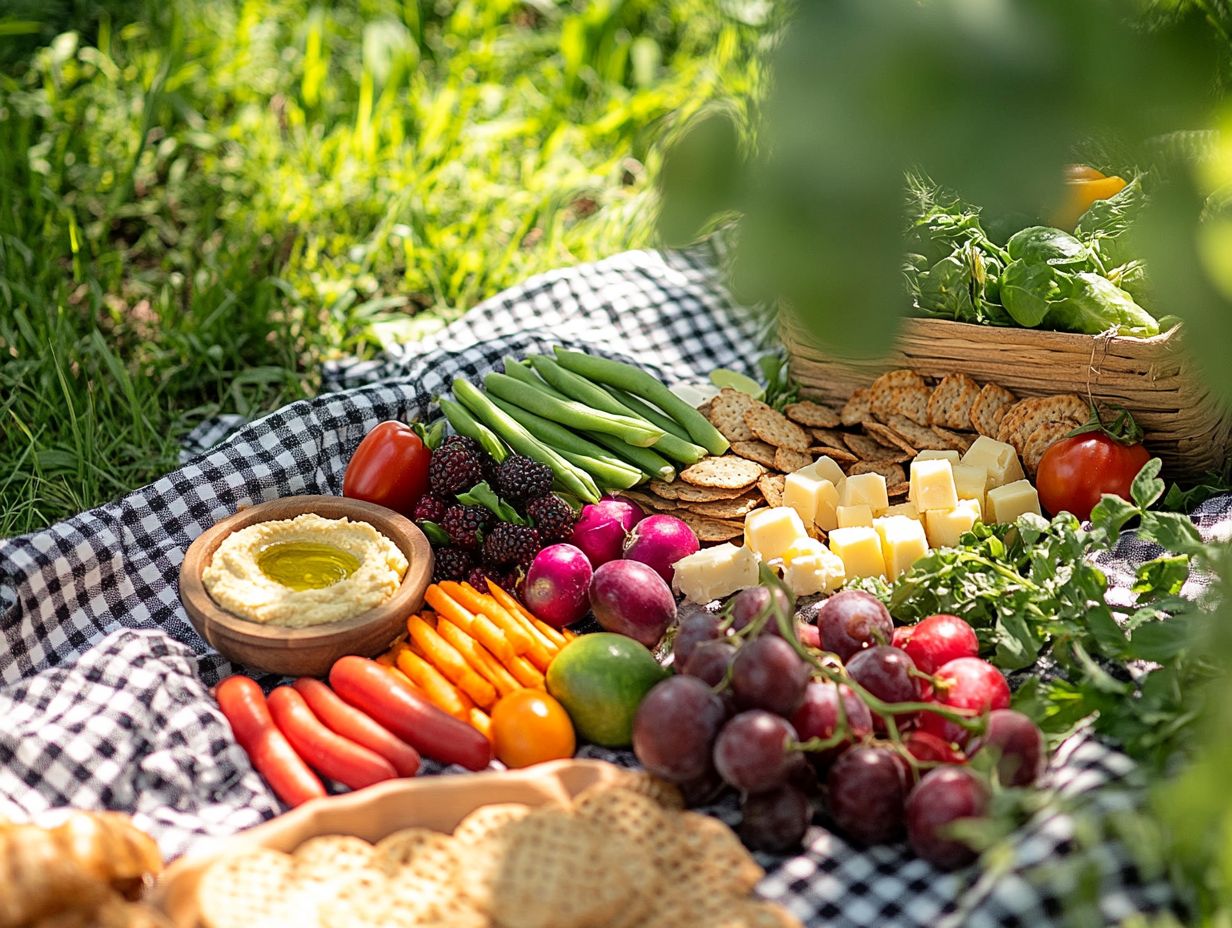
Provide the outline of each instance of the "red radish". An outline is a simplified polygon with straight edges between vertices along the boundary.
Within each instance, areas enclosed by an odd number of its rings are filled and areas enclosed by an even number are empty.
[[[654,569],[670,587],[674,576],[674,563],[698,551],[700,546],[697,536],[687,524],[674,516],[658,514],[644,518],[634,526],[624,550],[624,559],[645,563]]]
[[[651,649],[656,645],[676,616],[676,604],[671,590],[655,570],[645,564],[630,560],[615,560],[604,564],[595,570],[589,593],[590,605],[598,622],[605,630],[626,635]]]
[[[645,515],[644,511],[634,503],[621,497],[604,497],[598,502],[584,506],[568,540],[585,554],[593,568],[621,557],[629,532]]]
[[[561,543],[546,547],[537,554],[531,564],[526,577],[523,592],[524,604],[540,619],[556,629],[580,620],[589,609],[588,592],[593,573],[591,564],[582,550],[571,544]]]
[[[934,691],[929,700],[952,709],[968,710],[972,717],[995,710],[1008,708],[1010,703],[1010,691],[1004,676],[996,667],[978,658],[963,657],[950,661],[941,667],[933,677]],[[965,745],[971,736],[967,730],[935,713],[924,711],[919,715],[919,729],[939,736],[944,741]]]
[[[931,674],[949,661],[965,657],[979,657],[979,643],[974,629],[962,619],[952,614],[936,614],[926,617],[914,626],[896,628],[894,632],[894,646],[906,651],[920,671]]]

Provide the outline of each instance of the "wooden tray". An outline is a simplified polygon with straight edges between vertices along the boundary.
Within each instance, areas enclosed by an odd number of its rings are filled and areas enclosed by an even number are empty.
[[[1148,339],[1104,335],[1098,336],[1007,327],[984,326],[936,319],[907,319],[894,351],[887,357],[871,361],[844,361],[828,355],[809,332],[787,309],[780,316],[780,332],[788,351],[791,374],[801,386],[801,396],[840,406],[856,388],[867,386],[880,372],[906,366],[927,377],[939,378],[950,372],[964,372],[980,383],[997,382],[1021,397],[1070,393],[1129,410],[1144,431],[1148,450],[1162,459],[1167,475],[1177,479],[1196,479],[1223,468],[1232,449],[1232,411],[1206,388],[1183,350],[1183,325]]]
[[[199,928],[201,921],[196,889],[205,870],[217,857],[259,847],[289,852],[309,838],[330,834],[354,835],[374,843],[394,831],[416,826],[450,833],[465,816],[480,806],[494,803],[515,802],[534,806],[567,801],[592,785],[618,780],[626,771],[612,764],[596,760],[564,760],[542,764],[517,771],[422,777],[389,781],[356,792],[314,800],[279,817],[227,839],[215,840],[175,861],[158,880],[151,899],[179,928]]]

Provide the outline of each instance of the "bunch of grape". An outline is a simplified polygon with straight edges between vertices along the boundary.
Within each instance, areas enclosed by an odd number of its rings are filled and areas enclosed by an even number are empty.
[[[741,793],[743,818],[738,832],[749,847],[780,853],[799,846],[812,820],[817,796],[832,826],[854,843],[870,846],[906,838],[917,855],[947,870],[972,862],[976,853],[952,831],[953,822],[985,816],[994,788],[1030,786],[1042,773],[1047,759],[1042,733],[1029,718],[1008,708],[1010,693],[1002,673],[980,658],[973,628],[957,616],[942,614],[896,629],[887,610],[872,594],[845,590],[792,616],[794,605],[780,584],[741,590],[717,613],[698,607],[683,608],[673,643],[675,673],[648,692],[635,717],[632,748],[649,772],[678,784],[692,804],[710,801],[729,785]]]

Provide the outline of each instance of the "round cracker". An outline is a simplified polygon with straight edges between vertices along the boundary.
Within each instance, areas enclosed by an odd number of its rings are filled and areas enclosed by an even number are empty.
[[[732,442],[730,448],[731,452],[740,457],[753,461],[766,467],[775,467],[775,453],[777,449],[772,445],[757,439],[749,441],[740,441]]]
[[[789,419],[803,426],[819,428],[836,428],[841,422],[838,412],[818,403],[810,401],[801,401],[784,406],[783,412]]]
[[[653,480],[647,486],[654,495],[672,502],[686,503],[693,502],[703,502],[737,498],[745,493],[746,488],[726,489],[722,488],[693,486],[679,480],[669,483]]]
[[[706,417],[724,436],[731,443],[752,440],[754,435],[744,421],[744,413],[753,407],[759,402],[747,394],[730,388],[724,388],[712,401]]]
[[[868,388],[859,388],[852,393],[840,413],[840,420],[843,426],[850,427],[855,426],[870,418],[872,413]]]
[[[481,843],[511,823],[527,817],[534,811],[530,806],[520,803],[494,803],[477,808],[463,819],[454,830],[453,839],[460,847],[467,847]]]
[[[805,451],[811,443],[810,436],[803,428],[772,408],[763,403],[745,412],[744,421],[754,436],[778,448],[786,448],[797,451]]]
[[[744,490],[753,485],[764,472],[764,468],[758,464],[735,455],[709,456],[679,472],[679,479],[685,483],[696,487],[733,490]]]
[[[1076,428],[1069,422],[1062,422],[1052,421],[1037,427],[1027,439],[1022,454],[1022,463],[1029,474],[1034,475],[1038,469],[1041,460],[1048,448],[1053,444],[1065,437]]]
[[[806,451],[795,451],[781,447],[776,449],[774,463],[775,468],[784,473],[792,473],[810,465],[814,462],[814,456]]]
[[[294,862],[290,855],[268,849],[261,848],[223,857],[211,864],[202,875],[197,891],[200,919],[207,928],[231,928],[238,925],[269,928],[294,924],[302,919],[302,906],[299,899],[300,885],[296,878]]]

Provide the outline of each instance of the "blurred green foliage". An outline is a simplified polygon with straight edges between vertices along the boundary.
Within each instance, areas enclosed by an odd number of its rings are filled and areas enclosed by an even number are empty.
[[[295,0],[11,0],[0,10],[0,535],[28,531],[123,493],[175,466],[179,435],[203,418],[224,411],[251,416],[314,392],[317,362],[330,355],[371,353],[386,343],[415,337],[530,274],[650,243],[661,139],[711,98],[750,99],[758,85],[759,10],[744,3],[717,8],[707,0],[352,0],[342,3]]]

